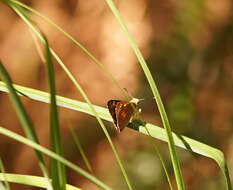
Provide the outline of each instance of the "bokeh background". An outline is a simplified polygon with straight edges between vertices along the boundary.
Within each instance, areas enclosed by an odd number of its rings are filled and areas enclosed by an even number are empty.
[[[167,111],[173,130],[179,133],[221,149],[227,158],[230,169],[233,168],[233,43],[233,5],[231,0],[197,0],[193,1],[181,0],[133,0],[121,1],[117,0],[116,4],[145,58],[157,84]],[[85,46],[100,60],[114,77],[122,88],[126,88],[134,97],[146,99],[140,103],[144,120],[161,126],[160,118],[149,87],[137,60],[117,22],[113,16],[105,1],[94,0],[90,1],[78,0],[43,0],[39,1],[23,1],[51,19]],[[30,30],[15,13],[0,1],[0,58],[4,63],[15,83],[42,90],[48,91],[46,69],[39,56]],[[124,181],[108,143],[96,121],[93,117],[81,113],[59,108],[65,157],[86,168],[72,140],[68,127],[74,127],[97,176],[115,189],[127,189]],[[159,147],[170,172],[172,181],[175,187],[175,182],[166,143],[155,140],[127,128],[119,135],[115,133],[111,123],[105,122],[112,134],[114,141],[123,159],[129,175],[135,189],[151,190],[156,189],[169,189],[161,164],[155,154],[153,144]],[[109,99],[125,99],[124,95],[99,67],[75,45],[55,29],[35,15],[31,14],[38,26],[47,36],[51,45],[75,76],[94,104],[104,106]],[[177,149],[181,162],[186,185],[188,190],[214,190],[225,189],[221,173],[215,162],[207,158],[189,153],[181,149]],[[31,149],[1,135],[0,142],[0,155],[8,172],[37,175],[41,175],[34,153]],[[49,112],[48,105],[23,98],[24,104],[35,125],[41,144],[49,147]],[[0,125],[23,135],[22,129],[6,94],[0,91]],[[57,63],[55,63],[56,77],[58,95],[64,96],[79,100],[83,100],[80,94]],[[68,183],[87,189],[98,189],[97,187],[72,171],[68,170]],[[24,185],[16,188],[27,189]]]

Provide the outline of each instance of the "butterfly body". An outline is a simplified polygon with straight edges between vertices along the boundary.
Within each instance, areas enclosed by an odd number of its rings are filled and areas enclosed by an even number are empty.
[[[118,100],[109,100],[107,104],[109,111],[113,119],[114,125],[116,129],[120,132],[125,128],[130,121],[134,114],[137,109],[137,104],[133,102],[124,101]]]

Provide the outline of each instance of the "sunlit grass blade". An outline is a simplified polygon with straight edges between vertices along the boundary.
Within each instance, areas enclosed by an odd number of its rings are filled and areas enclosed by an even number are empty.
[[[190,138],[181,135],[183,141],[174,133],[172,133],[174,140],[176,146],[189,150],[185,143],[190,147],[192,151],[196,153],[210,158],[216,161],[224,175],[228,190],[232,190],[232,187],[229,174],[228,169],[224,155],[220,150]],[[157,139],[167,142],[168,140],[165,129],[149,123],[144,124],[146,125],[139,125],[134,124],[133,126],[138,126],[133,128],[133,129]],[[93,115],[93,113],[90,109],[89,105],[83,102],[71,99],[60,96],[56,96],[57,100],[57,105],[70,109]],[[27,97],[37,101],[49,103],[49,94],[45,92],[25,87],[18,85],[14,85],[15,89],[20,92],[23,92]],[[98,113],[101,118],[112,123],[112,119],[107,109],[99,106],[94,105],[95,109]],[[7,88],[3,82],[0,82],[0,91],[8,92]],[[21,95],[23,94],[18,94]]]
[[[54,68],[53,64],[50,51],[48,42],[46,38],[47,37],[44,37],[45,41],[45,57],[48,75],[50,92],[50,134],[51,150],[61,156],[63,156],[63,152],[61,143],[61,139],[59,123],[58,112],[56,102],[56,96],[55,75]],[[51,159],[51,176],[52,180],[53,188],[59,190],[65,190],[66,186],[66,174],[64,165],[58,161],[54,159]]]
[[[85,164],[88,169],[91,173],[94,173],[90,163],[85,153],[79,140],[78,136],[75,132],[73,128],[70,128],[70,131],[73,138],[76,146],[77,146],[77,150],[78,149]]]
[[[178,135],[172,132],[172,135],[176,146],[183,148],[196,153],[210,158],[216,161],[221,170],[223,174],[227,189],[228,190],[232,190],[232,188],[230,176],[228,170],[227,164],[223,152],[218,149],[215,148],[195,140],[188,137]],[[139,126],[138,126],[137,130],[142,133],[148,135],[148,130],[150,134],[150,136],[166,142],[168,141],[165,130],[159,127],[155,127],[154,125],[147,123],[145,126]],[[147,130],[145,127],[146,126]]]
[[[85,46],[75,39],[75,38],[65,31],[59,26],[50,19],[36,10],[31,7],[30,7],[23,3],[15,0],[9,0],[13,3],[29,11],[30,11],[41,18],[46,22],[55,28],[63,34],[77,46],[87,55],[89,56],[94,63],[98,65],[101,70],[102,70],[104,74],[106,74],[109,79],[113,82],[113,84],[117,86],[125,96],[127,100],[128,99],[129,99],[128,95],[124,89],[122,88],[114,77],[106,67],[105,65],[101,63],[101,61],[96,58]]]
[[[7,136],[17,141],[22,143],[35,149],[39,152],[41,152],[59,161],[68,167],[75,171],[81,175],[85,177],[95,184],[101,188],[105,190],[111,190],[111,188],[102,182],[98,179],[82,169],[76,165],[67,160],[63,157],[40,145],[35,142],[9,130],[5,128],[1,127],[0,128],[0,134]]]
[[[114,145],[110,136],[103,122],[100,118],[97,111],[95,109],[90,100],[85,92],[79,84],[75,78],[65,65],[63,63],[56,53],[50,48],[50,50],[53,56],[57,61],[68,76],[80,93],[89,106],[91,111],[96,118],[104,133],[112,150],[115,157],[118,165],[123,175],[127,185],[130,190],[132,190],[132,186],[130,182],[129,178],[127,174],[124,166],[117,150],[116,149],[115,145]],[[25,17],[24,16],[13,4],[9,5],[32,30],[40,40],[44,43],[46,43],[45,42],[42,36],[30,21]]]
[[[149,69],[135,41],[129,31],[127,26],[124,22],[122,18],[113,1],[111,0],[105,0],[108,5],[119,23],[127,38],[130,44],[130,45],[138,59],[150,86],[153,94],[155,98],[160,114],[163,125],[164,129],[165,128],[168,139],[168,145],[172,163],[176,179],[178,189],[180,190],[184,190],[185,186],[180,166],[179,160],[176,153],[174,141],[172,135],[172,133],[168,118],[156,85]]]
[[[166,179],[167,179],[170,190],[174,190],[173,189],[171,181],[166,165],[164,160],[157,146],[152,142],[153,143],[151,143],[155,151],[155,153],[158,157],[162,165],[162,167],[165,173]],[[152,137],[150,134],[150,133],[146,126],[145,127],[145,128],[147,132],[148,136]]]
[[[57,101],[57,105],[58,105],[62,107],[78,111],[94,116],[94,114],[91,110],[89,105],[86,103],[80,101],[67,98],[60,96],[56,95]],[[20,85],[15,85],[14,83],[14,87],[17,91],[19,96],[25,96],[26,98],[30,98],[30,99],[46,103],[50,103],[50,95],[49,93],[34,89],[25,87]],[[111,117],[107,109],[103,107],[93,105],[95,110],[97,111],[101,118],[106,119],[104,120],[112,121]],[[4,82],[0,81],[0,91],[7,92],[9,92]]]
[[[8,5],[9,5],[10,8],[12,4],[13,5],[18,7],[16,8],[20,10],[20,11],[24,16],[25,17],[29,20],[30,20],[30,17],[28,13],[29,10],[28,10],[21,6],[17,4],[16,4],[10,0],[0,0],[2,1]]]
[[[42,177],[37,176],[25,175],[20,174],[6,173],[0,173],[0,181],[7,179],[7,182],[15,183],[30,186],[42,188],[46,188],[47,184],[46,180]],[[69,190],[81,190],[80,188],[67,184],[66,185],[66,189]]]
[[[75,104],[77,106],[73,106],[71,105],[72,103],[73,101],[70,102],[71,104],[65,104],[67,103],[64,104],[62,100],[61,99],[60,105],[64,106],[70,108],[68,107],[73,107],[73,109],[77,110],[81,111],[80,110],[86,113],[88,113],[92,115],[94,115],[94,113],[92,113],[92,111],[88,108],[89,106],[84,103],[84,104],[81,102],[79,102],[78,106]],[[104,112],[103,109],[100,107],[98,107],[94,106],[97,112],[101,114],[101,113],[104,114],[99,116],[102,118],[106,117],[106,119],[111,120],[111,119],[112,118],[108,117],[108,113],[105,114],[105,110]],[[225,172],[223,173],[228,173],[227,171],[229,170],[225,169],[224,170]],[[228,184],[230,184],[230,179],[229,182]],[[177,143],[176,140],[175,143]],[[15,0],[14,2],[16,2]],[[99,111],[100,109],[100,113]],[[193,146],[195,146],[194,144]],[[229,176],[228,174],[227,176]],[[142,58],[143,60],[143,57]],[[153,88],[152,89],[153,91]],[[44,102],[44,99],[43,100]]]
[[[0,182],[0,190],[6,190],[6,189],[2,182]]]
[[[4,189],[9,190],[11,189],[8,180],[7,182],[7,177],[5,173],[5,169],[1,158],[0,159],[0,170],[2,174],[2,178],[3,176],[2,180],[0,180],[1,181],[3,181],[5,186]],[[1,184],[3,183],[1,182],[0,182]]]
[[[163,170],[164,170],[167,181],[169,186],[170,190],[174,190],[173,189],[171,181],[171,178],[170,178],[168,170],[164,160],[158,148],[156,146],[155,148],[156,154],[157,154],[160,161],[162,165]]]
[[[20,121],[22,127],[27,137],[37,143],[39,143],[37,136],[35,132],[34,127],[21,101],[14,88],[12,84],[12,81],[6,70],[0,60],[0,76],[3,81],[4,81],[9,92],[10,99],[12,103],[18,117]],[[36,150],[35,150],[39,163],[39,165],[44,175],[44,176],[48,178],[48,174],[44,159],[42,153]],[[51,189],[50,186],[50,184],[47,185],[49,185],[48,188]]]

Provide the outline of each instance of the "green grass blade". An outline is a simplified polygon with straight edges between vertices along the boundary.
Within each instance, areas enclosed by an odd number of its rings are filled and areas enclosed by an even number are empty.
[[[232,190],[232,187],[229,174],[228,169],[224,155],[221,151],[217,149],[195,140],[181,135],[183,141],[174,133],[172,133],[174,140],[175,145],[182,148],[189,150],[184,142],[185,141],[191,149],[195,153],[208,157],[216,161],[222,171],[224,175],[228,190]],[[93,115],[93,113],[90,109],[89,105],[83,102],[71,99],[60,96],[56,96],[57,100],[57,105],[62,107],[89,114],[89,115]],[[150,135],[152,137],[163,141],[168,142],[168,140],[165,129],[149,123],[145,125],[139,125],[133,129],[138,131],[146,135]],[[49,103],[49,94],[45,92],[25,87],[18,85],[14,85],[14,87],[17,91],[21,92],[31,99],[42,102]],[[95,110],[96,110],[101,118],[112,123],[112,119],[107,109],[99,106],[94,106]],[[0,82],[0,91],[8,92],[8,90],[3,82]],[[19,95],[23,95],[19,93]]]
[[[0,134],[7,136],[17,141],[27,145],[35,149],[39,152],[41,152],[59,161],[68,167],[72,169],[81,175],[85,177],[91,181],[98,186],[105,190],[110,190],[112,189],[98,179],[82,169],[76,165],[67,160],[59,155],[44,147],[40,145],[35,142],[9,130],[2,127],[0,127]]]
[[[94,63],[98,65],[101,70],[102,70],[104,74],[106,74],[113,83],[113,84],[117,86],[125,96],[129,100],[128,95],[125,90],[121,87],[117,81],[112,75],[109,71],[104,64],[100,63],[102,62],[96,58],[86,47],[75,39],[75,38],[65,31],[51,20],[47,17],[42,14],[36,10],[26,5],[21,2],[14,0],[9,0],[13,3],[29,11],[30,11],[36,15],[42,18],[45,22],[49,24],[55,28],[59,31],[81,49],[85,54],[89,56]]]
[[[159,149],[156,147],[155,146],[156,154],[157,154],[160,161],[162,165],[162,167],[165,173],[166,179],[167,179],[170,190],[174,190],[173,189],[171,181],[167,168],[164,160],[161,154],[160,153]]]
[[[65,103],[64,103],[62,99],[61,101],[57,103],[61,105],[59,106],[62,106],[80,111],[82,111],[89,114],[94,115],[89,108],[89,106],[84,103],[80,102],[79,102],[77,106],[77,104],[72,101],[74,100],[70,100],[68,99],[66,100],[69,102]],[[94,106],[97,112],[103,115],[100,115],[101,118],[107,118],[105,119],[111,121],[111,119],[108,114],[108,113],[105,112],[101,107],[95,106]],[[229,189],[231,189],[231,185],[229,178],[229,173],[226,178],[228,179],[228,185],[229,183],[230,185],[227,186],[230,187]],[[224,167],[226,169],[223,169],[224,173],[228,173],[228,169]],[[46,98],[42,98],[42,101],[46,101]],[[38,97],[35,97],[39,99],[42,97],[35,95]],[[151,76],[152,81],[153,83],[153,79]],[[139,55],[140,57],[140,53],[139,51]],[[142,56],[142,60],[144,60],[143,58]],[[74,103],[74,107],[72,104]],[[175,144],[177,143],[175,140]],[[16,2],[18,1],[13,1]],[[189,146],[191,146],[192,148],[192,145]],[[155,136],[154,138],[156,138]],[[137,49],[137,46],[136,47]],[[152,89],[153,91],[153,88]],[[195,146],[194,144],[193,147],[194,145]]]
[[[121,159],[117,150],[111,139],[111,138],[104,124],[98,115],[98,113],[95,109],[84,90],[82,88],[79,84],[75,78],[72,74],[57,55],[51,48],[50,50],[51,52],[54,57],[66,73],[75,86],[78,90],[84,99],[88,104],[93,114],[96,118],[102,129],[109,143],[120,169],[130,190],[132,190],[132,187],[125,169]],[[43,43],[44,43],[44,41],[41,35],[37,30],[23,14],[21,14],[20,10],[19,10],[13,5],[11,5],[12,8],[32,30]]]
[[[34,89],[25,87],[20,85],[15,85],[14,83],[14,88],[16,89],[19,96],[24,96],[24,94],[26,98],[30,98],[30,99],[46,103],[50,103],[50,95],[49,93]],[[80,101],[67,98],[60,96],[56,95],[57,101],[57,105],[61,106],[62,107],[89,114],[90,115],[94,116],[94,115],[90,108],[88,104]],[[110,121],[112,121],[111,117],[107,109],[102,107],[93,105],[95,110],[100,114],[99,116],[103,119]],[[0,81],[0,91],[7,92],[9,92],[4,82]]]
[[[175,175],[178,189],[180,190],[184,190],[185,186],[183,178],[181,171],[179,160],[176,153],[174,141],[172,137],[172,133],[168,118],[167,117],[164,106],[163,107],[162,101],[157,88],[154,81],[150,71],[135,41],[132,36],[129,32],[127,27],[122,18],[113,1],[111,0],[105,0],[108,5],[119,23],[126,36],[129,41],[130,45],[138,59],[141,66],[144,72],[156,101],[160,114],[163,125],[166,131],[166,132],[168,139],[168,145],[171,158]]]
[[[2,182],[0,182],[0,190],[6,190],[6,189]]]
[[[155,151],[155,153],[158,157],[162,165],[162,167],[165,173],[166,178],[168,182],[170,190],[173,190],[172,184],[170,178],[165,162],[161,154],[160,153],[160,152],[157,146],[152,142],[153,143],[151,143]],[[145,127],[145,128],[147,132],[148,136],[152,137],[150,134],[150,133],[146,126]]]
[[[78,136],[75,132],[73,128],[70,128],[70,131],[73,138],[76,146],[77,146],[77,150],[78,149],[85,164],[88,169],[91,173],[94,173],[90,163],[85,153],[79,140]]]
[[[1,157],[0,159],[0,170],[2,173],[2,175],[3,179],[1,180],[0,181],[3,181],[5,185],[5,187],[3,187],[7,190],[10,190],[11,189],[8,181],[7,180],[7,176],[6,175],[4,166]]]
[[[60,131],[58,114],[56,102],[56,94],[55,79],[55,75],[53,63],[51,57],[51,53],[50,51],[48,42],[46,38],[44,36],[45,44],[45,57],[48,75],[50,92],[50,130],[51,146],[51,150],[61,156],[63,156],[63,152],[61,142],[61,138]],[[51,173],[53,188],[59,190],[65,190],[66,184],[66,175],[65,168],[63,164],[52,158],[51,163]]]
[[[25,17],[29,20],[30,20],[30,17],[28,13],[29,10],[28,10],[21,6],[16,4],[10,0],[0,0],[2,1],[10,7],[14,5],[18,6],[17,7],[17,9],[21,10],[20,11],[24,16]]]
[[[232,190],[232,187],[227,165],[223,152],[218,149],[215,148],[200,142],[187,137],[178,135],[174,133],[172,133],[173,138],[176,146],[183,148],[196,153],[210,158],[216,161],[221,170],[223,174],[227,189],[228,190]],[[149,130],[150,136],[151,136],[160,140],[167,142],[168,140],[166,133],[166,132],[163,128],[157,127],[151,124],[147,123],[146,126],[147,129],[145,129],[145,126],[139,126],[136,130],[144,134],[149,135],[148,132]]]
[[[47,186],[47,182],[43,177],[27,175],[18,174],[6,173],[0,173],[0,181],[7,179],[7,182],[15,183],[20,184],[22,184],[30,186],[42,188],[46,188]],[[66,189],[69,190],[81,190],[80,188],[67,184],[66,185]]]
[[[13,105],[17,115],[19,119],[23,129],[27,137],[37,143],[39,143],[38,139],[35,132],[33,125],[24,108],[22,103],[19,98],[12,84],[12,81],[6,70],[0,60],[0,76],[3,81],[4,81],[9,92],[10,99]],[[45,163],[43,156],[40,151],[35,150],[35,152],[39,162],[39,165],[45,177],[48,178],[48,173],[46,168]],[[51,189],[49,184],[48,188]]]
[[[12,81],[6,70],[1,61],[0,62],[0,77],[4,82],[5,83],[8,90],[9,91],[10,99],[15,109],[23,128],[25,133],[28,138],[36,142],[37,143],[39,142],[34,129],[33,125],[26,112],[21,101],[18,96],[12,84]],[[36,153],[40,161],[44,163],[44,160],[42,154],[37,151],[36,152]]]

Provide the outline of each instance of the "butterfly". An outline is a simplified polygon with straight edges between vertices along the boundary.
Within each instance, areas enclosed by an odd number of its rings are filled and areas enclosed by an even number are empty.
[[[108,109],[113,119],[114,125],[118,132],[120,132],[127,126],[131,119],[134,115],[137,110],[138,99],[135,99],[135,98],[130,101],[114,100],[109,100],[107,103]]]

